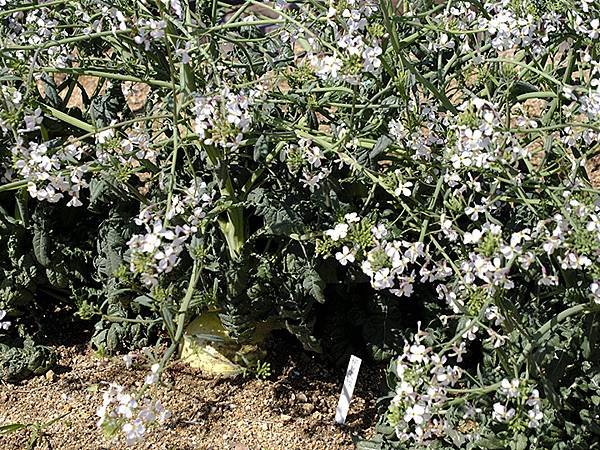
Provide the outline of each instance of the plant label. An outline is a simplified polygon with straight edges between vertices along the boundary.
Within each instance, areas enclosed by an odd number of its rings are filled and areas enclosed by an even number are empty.
[[[336,410],[336,415],[335,419],[336,423],[344,425],[351,400],[361,364],[362,360],[354,355],[351,355],[346,374],[343,387]]]

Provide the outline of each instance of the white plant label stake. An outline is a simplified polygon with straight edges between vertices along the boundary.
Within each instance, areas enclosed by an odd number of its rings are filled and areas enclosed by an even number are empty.
[[[359,371],[362,360],[354,355],[351,355],[345,378],[343,387],[336,410],[336,415],[335,419],[336,423],[343,425],[345,423],[350,403],[352,397]]]

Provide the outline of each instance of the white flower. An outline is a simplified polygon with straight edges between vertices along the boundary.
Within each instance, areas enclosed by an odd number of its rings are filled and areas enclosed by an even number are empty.
[[[519,388],[520,384],[519,379],[514,379],[510,381],[507,379],[503,379],[501,382],[500,392],[510,398],[517,398],[520,394]]]
[[[138,443],[143,439],[146,429],[141,419],[137,419],[133,421],[125,423],[122,428],[122,431],[125,433],[126,443],[127,446],[132,446]]]
[[[348,246],[343,246],[342,251],[335,254],[336,259],[340,262],[340,264],[344,266],[355,261],[355,257],[353,253],[349,248]]]
[[[349,224],[351,223],[355,223],[360,221],[360,216],[359,218],[358,214],[353,212],[354,213],[348,213],[344,216],[346,220]]]
[[[134,355],[131,353],[129,353],[125,355],[124,354],[122,358],[124,362],[127,369],[129,369],[132,367],[133,363]]]
[[[461,341],[459,345],[454,344],[452,347],[452,353],[448,353],[450,357],[456,357],[456,362],[460,363],[463,360],[462,355],[466,353],[466,346],[465,342]]]
[[[394,192],[396,196],[398,196],[402,195],[407,197],[411,196],[412,192],[411,188],[413,185],[413,183],[409,181],[405,182],[400,182],[399,185]]]
[[[170,6],[171,9],[176,16],[181,19],[183,15],[182,5],[180,0],[161,0],[166,6]]]
[[[475,340],[477,337],[477,332],[479,331],[479,327],[476,325],[469,323],[470,327],[462,334],[462,337],[467,339],[471,341]]]
[[[408,356],[409,361],[415,363],[420,363],[427,360],[426,355],[428,350],[425,346],[421,344],[417,345],[418,344],[413,344],[409,350],[410,352]]]
[[[486,207],[482,205],[476,205],[473,207],[467,207],[465,210],[465,214],[467,214],[472,221],[477,221],[479,218],[479,214],[487,212],[486,211]]]
[[[24,116],[25,127],[22,131],[27,132],[35,130],[39,128],[39,126],[43,121],[43,116],[42,112],[40,108],[36,108],[33,114]]]
[[[442,232],[448,240],[452,242],[457,240],[458,236],[457,232],[453,230],[452,225],[453,225],[451,220],[446,218],[446,216],[443,212],[440,216],[440,223]]]
[[[594,282],[590,284],[590,289],[592,296],[593,301],[598,304],[600,304],[600,282]]]
[[[471,232],[466,232],[464,235],[463,242],[466,244],[477,244],[481,239],[483,235],[482,231],[478,229],[476,229]]]
[[[540,408],[539,407],[535,407],[531,409],[527,412],[529,420],[528,425],[529,428],[538,428],[544,416]]]
[[[592,39],[598,39],[600,36],[600,20],[598,19],[592,19],[589,27],[587,30],[588,36]]]
[[[95,137],[96,143],[100,144],[104,144],[105,143],[109,140],[114,137],[115,133],[114,128],[110,128],[95,134]]]
[[[425,411],[425,407],[418,404],[415,404],[414,406],[407,408],[404,417],[404,421],[408,423],[412,420],[415,424],[419,425],[423,423],[425,419],[424,420]]]
[[[11,322],[9,321],[5,321],[1,320],[4,319],[6,317],[7,313],[5,310],[0,310],[0,330],[8,330],[9,326],[10,328]]]
[[[364,62],[364,70],[373,74],[377,74],[381,66],[381,61],[379,57],[382,53],[382,49],[379,45],[375,45],[371,47],[367,47],[363,50],[362,55]]]
[[[383,239],[388,233],[386,228],[383,224],[379,224],[376,226],[372,227],[371,231],[374,237],[379,240]]]
[[[513,408],[507,409],[506,406],[498,402],[494,403],[492,417],[496,420],[500,422],[509,422],[515,415],[515,411]]]
[[[154,384],[158,381],[159,377],[158,370],[159,372],[160,366],[157,362],[151,366],[151,372],[145,378],[145,384],[148,385]]]
[[[408,136],[409,131],[405,127],[399,119],[393,119],[389,124],[389,131],[391,135],[395,138],[397,142],[400,142]]]
[[[372,276],[371,285],[377,290],[389,289],[393,287],[394,283],[394,279],[389,268],[388,267],[377,270]]]
[[[328,236],[334,241],[339,241],[337,240],[343,239],[347,236],[349,225],[344,223],[340,223],[335,226],[334,229],[327,230],[325,233]]]

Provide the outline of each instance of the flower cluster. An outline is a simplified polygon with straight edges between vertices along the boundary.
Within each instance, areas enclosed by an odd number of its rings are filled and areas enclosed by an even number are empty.
[[[151,227],[147,225],[147,232],[144,234],[135,234],[127,243],[131,251],[130,260],[130,270],[141,275],[143,283],[150,286],[156,286],[158,283],[158,278],[160,274],[171,272],[179,261],[179,256],[184,249],[184,245],[190,234],[191,230],[178,225],[173,229],[165,228],[161,220],[156,220]]]
[[[544,416],[541,407],[541,401],[538,389],[529,386],[520,379],[512,379],[514,380],[502,379],[498,393],[502,401],[494,402],[493,407],[492,418],[499,422],[509,424],[518,429],[519,422],[526,421],[528,428],[538,428],[543,420]]]
[[[238,148],[243,139],[244,135],[250,128],[252,121],[252,107],[255,101],[261,94],[260,90],[242,91],[235,93],[225,86],[218,95],[196,97],[192,111],[195,117],[194,122],[194,130],[205,144],[219,146],[225,149],[234,150]]]
[[[164,20],[140,19],[137,24],[138,28],[138,34],[133,40],[139,45],[143,45],[145,50],[148,51],[152,42],[162,39],[165,35],[166,22]]]
[[[350,0],[342,2],[331,2],[327,16],[328,24],[333,32],[337,48],[333,55],[324,56],[319,53],[317,42],[313,39],[313,45],[317,50],[309,55],[309,61],[318,77],[324,79],[338,79],[354,84],[358,84],[363,73],[379,74],[381,70],[381,61],[382,49],[379,41],[383,34],[381,30],[368,27],[370,18],[378,9],[377,3],[370,0]]]
[[[331,169],[326,165],[327,159],[320,147],[316,145],[308,139],[300,138],[297,144],[293,143],[288,143],[284,149],[284,153],[287,166],[291,173],[295,174],[301,171],[301,183],[312,191],[319,187],[320,183],[331,173]]]
[[[402,442],[425,444],[430,441],[445,435],[452,426],[445,417],[445,405],[449,398],[448,393],[448,388],[453,386],[461,379],[462,369],[455,365],[451,365],[445,355],[436,354],[431,347],[427,347],[424,343],[427,333],[420,331],[414,336],[412,343],[405,343],[403,352],[395,362],[395,374],[397,378],[394,397],[391,402],[387,414],[388,420],[394,428],[398,439]]]
[[[116,383],[110,383],[103,394],[103,402],[96,413],[99,418],[97,425],[102,428],[108,437],[116,436],[120,431],[124,436],[126,446],[132,446],[142,441],[147,433],[148,429],[155,423],[163,424],[170,416],[170,412],[165,409],[160,400],[152,400],[148,398],[141,398],[137,395],[129,393],[123,386]],[[150,375],[146,376],[145,385],[155,384],[157,380],[158,364],[154,364],[151,369]]]
[[[198,179],[194,179],[188,187],[180,194],[176,194],[172,196],[170,207],[164,215],[167,221],[178,219],[184,223],[182,225],[166,226],[156,211],[151,207],[144,208],[135,220],[136,225],[145,227],[146,233],[133,235],[127,244],[130,250],[130,271],[139,275],[147,286],[157,286],[160,274],[170,273],[179,262],[186,243],[191,236],[198,232],[198,227],[202,219],[206,218],[206,213],[213,201],[215,193],[207,187],[206,183]]]
[[[416,280],[416,274],[414,270],[417,265],[417,261],[426,258],[427,252],[422,242],[412,242],[390,239],[386,226],[382,224],[372,225],[368,219],[362,219],[355,213],[349,213],[344,216],[344,221],[336,224],[334,228],[326,230],[324,234],[331,248],[342,246],[339,252],[335,252],[335,257],[343,266],[359,261],[362,272],[370,278],[372,287],[377,290],[387,289],[392,293],[400,297],[410,297],[413,292],[413,286]],[[438,267],[426,273],[421,274],[431,280],[445,277],[446,268]]]
[[[31,197],[54,204],[66,196],[70,197],[67,206],[81,206],[80,196],[82,189],[89,187],[85,177],[90,165],[81,161],[84,147],[76,144],[69,145],[56,149],[51,148],[49,143],[38,143],[31,141],[26,144],[23,139],[19,139],[11,150],[12,154],[14,172],[20,179],[27,180],[28,191]]]

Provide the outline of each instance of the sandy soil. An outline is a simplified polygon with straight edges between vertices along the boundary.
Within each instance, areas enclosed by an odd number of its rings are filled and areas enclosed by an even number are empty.
[[[172,414],[166,425],[153,429],[145,443],[136,448],[152,449],[271,450],[306,450],[353,449],[353,437],[369,435],[375,422],[375,402],[384,390],[382,367],[361,369],[346,426],[334,426],[335,409],[345,369],[333,369],[315,356],[283,343],[271,352],[272,376],[265,381],[252,378],[230,380],[210,378],[178,362],[168,369],[158,396]],[[101,402],[103,382],[114,381],[129,386],[142,381],[148,367],[138,363],[128,371],[120,357],[100,358],[84,345],[60,347],[60,366],[53,372],[17,385],[0,385],[0,426],[16,422],[31,424],[46,422],[66,414],[62,419],[43,429],[43,436],[36,441],[35,449],[124,449],[123,443],[106,440],[96,425],[95,411]],[[0,450],[25,449],[34,434],[34,427],[0,436]]]

